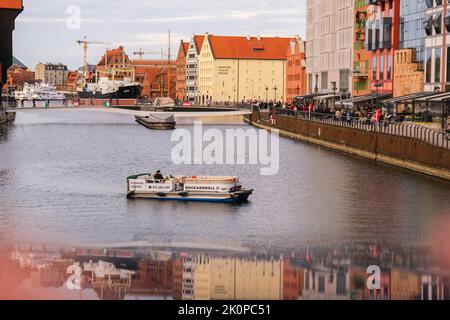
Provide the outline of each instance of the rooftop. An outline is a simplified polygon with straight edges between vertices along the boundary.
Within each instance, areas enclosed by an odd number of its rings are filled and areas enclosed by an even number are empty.
[[[246,36],[248,37],[236,36],[221,36],[209,35],[208,38],[213,54],[214,58],[219,59],[244,59],[267,60],[287,60],[287,50],[291,42],[296,38],[267,37],[254,37]]]

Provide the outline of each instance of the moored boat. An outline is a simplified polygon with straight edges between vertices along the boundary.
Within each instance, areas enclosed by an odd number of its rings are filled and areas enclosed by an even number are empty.
[[[247,189],[243,188],[239,181],[239,177],[229,176],[171,176],[163,177],[156,174],[141,174],[139,175],[131,176],[127,178],[127,197],[131,199],[139,198],[143,199],[160,200],[185,201],[232,203],[243,203],[248,202],[249,196],[253,193],[253,189]]]
[[[163,118],[164,117],[159,117],[151,114],[147,116],[135,116],[136,122],[148,128],[148,129],[161,130],[170,130],[175,129],[176,123],[175,119],[173,115]]]

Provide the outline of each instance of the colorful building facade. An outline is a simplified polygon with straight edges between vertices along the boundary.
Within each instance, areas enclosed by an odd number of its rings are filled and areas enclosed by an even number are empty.
[[[353,66],[354,64],[353,73],[353,85],[352,92],[353,96],[362,96],[371,94],[369,83],[369,63],[371,60],[371,52],[366,49],[366,44],[365,40],[366,34],[366,30],[365,26],[367,19],[367,10],[368,6],[366,0],[355,0],[354,23],[354,37]]]
[[[371,61],[369,65],[369,87],[371,91],[380,94],[393,94],[394,86],[393,82],[394,70],[394,52],[399,48],[400,8],[400,0],[388,0],[390,1],[370,0],[368,8],[368,16],[366,24],[365,39],[365,46],[367,50],[372,52]]]
[[[286,82],[286,100],[288,103],[292,103],[295,96],[297,96],[305,94],[307,90],[306,85],[306,66],[305,47],[305,43],[300,37],[296,36],[295,40],[290,42],[287,52]]]

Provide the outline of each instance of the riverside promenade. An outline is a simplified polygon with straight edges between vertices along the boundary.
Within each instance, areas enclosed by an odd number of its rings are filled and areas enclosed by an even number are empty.
[[[357,119],[336,119],[333,115],[312,113],[292,112],[287,111],[282,114],[271,115],[268,111],[253,111],[252,115],[245,117],[245,121],[256,127],[269,130],[278,129],[281,135],[289,138],[319,145],[335,150],[389,164],[444,179],[450,180],[450,135],[445,132],[410,123],[400,123],[390,122],[374,123]]]

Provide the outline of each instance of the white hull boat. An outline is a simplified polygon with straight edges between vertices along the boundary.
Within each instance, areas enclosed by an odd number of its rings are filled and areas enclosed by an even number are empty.
[[[231,203],[245,203],[253,192],[251,189],[243,189],[237,177],[211,176],[169,176],[163,179],[155,179],[155,174],[141,174],[139,175],[131,176],[127,178],[127,197],[131,199],[144,199],[174,201],[187,201],[208,202]]]

